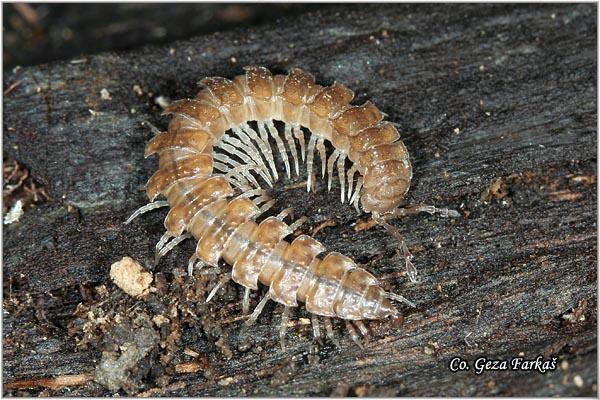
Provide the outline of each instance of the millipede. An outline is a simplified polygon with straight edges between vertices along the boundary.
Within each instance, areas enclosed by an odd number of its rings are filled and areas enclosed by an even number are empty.
[[[315,153],[319,155],[322,179],[327,176],[327,187],[330,192],[336,167],[340,186],[340,200],[354,206],[359,212],[370,213],[373,219],[399,240],[409,279],[416,280],[416,271],[403,236],[386,220],[420,212],[448,216],[459,216],[455,210],[426,205],[399,208],[411,184],[412,170],[408,152],[394,123],[384,120],[384,114],[373,104],[351,105],[355,93],[340,83],[324,86],[315,83],[315,77],[299,68],[292,68],[287,75],[275,74],[265,67],[248,66],[243,74],[233,78],[207,77],[200,81],[201,89],[195,98],[173,101],[164,110],[172,117],[165,133],[151,126],[155,134],[146,147],[145,156],[159,154],[159,168],[148,181],[146,189],[150,202],[136,211],[125,223],[146,212],[166,205],[170,208],[164,222],[166,231],[156,245],[155,263],[186,238],[194,238],[198,245],[188,264],[188,275],[205,266],[217,267],[221,259],[232,267],[231,273],[222,276],[207,296],[207,303],[222,286],[231,280],[245,288],[242,304],[243,314],[249,314],[247,325],[254,323],[269,300],[282,304],[284,308],[279,336],[282,348],[290,309],[303,303],[310,316],[314,338],[321,339],[321,319],[327,337],[336,344],[331,317],[343,319],[353,341],[362,347],[359,333],[366,337],[369,332],[362,320],[375,320],[400,315],[392,301],[415,305],[401,295],[385,291],[375,277],[348,257],[336,252],[327,253],[324,245],[304,233],[289,241],[285,240],[307,221],[306,216],[286,224],[293,211],[288,207],[276,215],[268,212],[276,202],[263,187],[271,186],[280,179],[275,163],[275,148],[283,162],[287,178],[300,173],[300,160],[307,165],[307,191],[315,188]],[[250,290],[258,290],[259,281],[269,289],[250,314]],[[326,140],[335,149],[327,155]],[[275,120],[283,124],[283,133],[274,125]],[[156,200],[160,194],[167,200]]]

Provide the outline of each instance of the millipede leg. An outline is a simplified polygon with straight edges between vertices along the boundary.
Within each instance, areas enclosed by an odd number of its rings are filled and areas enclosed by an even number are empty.
[[[165,232],[161,237],[155,246],[155,256],[160,251],[171,237],[173,237],[169,232]]]
[[[238,147],[243,148],[246,152],[265,173],[269,178],[272,183],[270,171],[261,156],[261,152],[250,139],[246,134],[246,133],[239,128],[233,128],[233,132],[242,140],[240,141],[235,139],[238,143]]]
[[[245,287],[244,294],[242,305],[242,313],[246,316],[249,312],[250,298],[250,288]]]
[[[266,121],[257,121],[257,125],[259,132],[261,138],[264,142],[269,143],[269,135],[266,130]]]
[[[414,308],[416,308],[416,306],[413,302],[398,294],[387,292],[385,295],[385,297],[401,302],[405,303]]]
[[[302,161],[304,162],[306,158],[306,153],[305,140],[304,133],[300,126],[298,125],[293,125],[294,136],[299,140],[300,146],[300,150]]]
[[[256,180],[253,175],[249,173],[248,169],[240,169],[238,174],[233,173],[234,176],[238,176],[240,181],[243,184],[250,186],[250,185],[255,188],[262,188],[261,186]]]
[[[357,179],[357,183],[355,191],[350,201],[351,204],[353,204],[357,212],[360,214],[361,212],[359,207],[360,193],[363,183],[363,177],[361,176]]]
[[[350,204],[352,204],[351,200],[352,196],[352,190],[353,186],[354,176],[357,171],[357,167],[354,163],[351,168],[347,172],[348,186],[347,198]]]
[[[254,167],[254,163],[250,163],[247,165],[243,165],[236,161],[230,158],[229,155],[216,152],[212,154],[214,159],[233,166],[230,168],[223,164],[219,163],[215,163],[215,167],[217,167],[221,170],[225,172],[230,173],[235,176],[238,177],[249,185],[251,184],[255,186],[253,187],[259,188],[261,187],[256,180],[253,175],[247,172]]]
[[[274,199],[267,201],[259,210],[257,214],[258,215],[260,215],[264,213],[268,210],[273,207],[276,202],[276,199]]]
[[[316,135],[312,134],[309,140],[307,151],[307,192],[311,192],[310,191],[313,185],[312,184],[314,178],[313,173],[314,152],[315,148],[316,140]]]
[[[271,147],[267,135],[266,137],[261,134],[260,137],[255,130],[250,127],[247,123],[241,125],[242,130],[249,136],[258,144],[260,149],[262,153],[266,158],[272,171],[273,177],[276,182],[279,178],[276,169],[273,155]]]
[[[126,220],[124,224],[129,224],[132,220],[136,218],[140,215],[155,209],[167,206],[169,206],[169,202],[167,201],[154,201],[143,206],[138,209]]]
[[[418,205],[404,208],[398,208],[391,212],[383,215],[374,215],[374,220],[379,224],[385,227],[386,230],[400,241],[400,250],[405,260],[407,274],[411,282],[417,282],[417,271],[414,265],[411,261],[413,257],[406,244],[404,236],[400,233],[398,229],[386,222],[386,220],[423,212],[431,214],[439,214],[443,217],[458,217],[461,215],[455,210],[444,208],[438,208],[432,205]]]
[[[187,239],[193,236],[189,233],[185,233],[185,234],[175,237],[168,243],[158,251],[155,255],[154,265],[158,264],[158,261],[181,242],[186,239]]]
[[[308,219],[308,218],[304,216],[302,217],[290,225],[289,228],[291,233],[295,232],[298,228],[304,224]]]
[[[264,196],[268,197],[268,192],[262,189],[253,189],[244,192],[237,196],[236,198],[249,198],[255,196],[265,197]]]
[[[368,339],[369,332],[367,327],[365,325],[361,320],[356,320],[358,321],[354,321],[355,325],[358,327],[359,331],[365,339]]]
[[[315,314],[311,314],[311,322],[313,331],[313,335],[316,340],[320,343],[321,341],[321,336],[319,322],[318,316]]]
[[[265,203],[270,200],[271,200],[267,193],[264,194],[251,200],[257,207],[260,207],[261,204]]]
[[[328,191],[332,190],[331,189],[333,175],[333,171],[335,162],[341,153],[336,149],[330,156],[328,161],[327,164],[328,186]]]
[[[234,155],[242,159],[245,165],[256,165],[245,153],[244,154],[226,141],[229,141],[229,137],[224,137],[223,139],[217,146],[232,155]],[[214,153],[213,156],[216,159],[227,163],[233,166],[234,168],[243,165],[227,156],[229,154],[224,154]],[[260,187],[253,176],[249,174],[246,170],[240,168],[240,172],[257,187]],[[255,170],[260,174],[263,179],[272,187],[269,178],[265,176],[264,171],[259,167]]]
[[[231,274],[224,274],[219,280],[217,284],[211,291],[207,297],[205,301],[205,303],[211,302],[210,301],[221,287],[227,283],[231,278]]]
[[[257,319],[262,311],[267,302],[270,298],[270,294],[268,292],[259,303],[254,310],[245,324],[248,326],[254,324],[254,323]]]
[[[322,178],[324,178],[326,170],[326,149],[324,143],[324,139],[320,136],[317,142],[317,149],[319,153],[321,165]]]
[[[188,266],[187,270],[188,272],[188,276],[192,276],[193,274],[195,264],[198,259],[199,259],[196,253],[194,252],[190,258],[188,262]]]
[[[341,187],[341,202],[344,203],[345,198],[344,194],[345,192],[345,164],[346,156],[345,154],[341,154],[337,161],[337,165],[339,178]]]
[[[283,221],[285,218],[293,213],[293,208],[289,207],[291,208],[287,208],[281,211],[276,217],[278,220]]]
[[[294,163],[296,174],[298,177],[299,175],[299,162],[298,157],[297,150],[294,138],[293,138],[290,125],[286,123],[285,126],[285,131],[284,133],[290,149]]]
[[[408,248],[404,236],[400,233],[398,229],[392,225],[388,223],[382,218],[378,215],[374,215],[374,220],[385,228],[389,234],[396,238],[400,243],[399,247],[403,257],[405,260],[405,266],[408,278],[413,283],[417,282],[417,271],[415,266],[411,261],[413,257]]]
[[[213,156],[213,172],[215,171],[219,171],[223,173],[227,173],[231,168],[224,164],[218,161],[215,161],[218,159]]]
[[[141,122],[143,126],[147,126],[151,131],[153,133],[156,135],[158,135],[162,133],[157,127],[148,121],[146,120],[145,120]]]
[[[265,122],[269,132],[276,142],[279,151],[285,166],[288,179],[291,178],[291,173],[289,161],[286,149],[284,144],[282,140],[279,135],[279,133],[273,124],[272,120],[270,120]]]
[[[281,323],[279,331],[280,343],[282,351],[283,352],[285,352],[285,335],[287,327],[287,324],[289,320],[289,312],[290,308],[286,306],[285,308],[284,306],[284,310],[282,313]]]
[[[226,179],[234,186],[239,189],[242,193],[246,191],[247,190],[251,190],[251,187],[248,186],[247,183],[242,183],[243,179],[240,179],[238,175],[236,179],[235,175],[232,174],[232,175],[226,174]],[[213,176],[217,176],[219,175],[213,174]]]
[[[324,324],[326,332],[327,338],[333,342],[336,347],[341,348],[341,346],[339,342],[335,337],[331,321],[332,320],[328,317],[324,317]]]
[[[250,183],[241,173],[242,170],[248,171],[252,169],[252,166],[244,166],[230,167],[225,164],[218,161],[214,161],[213,164],[214,170],[222,173],[220,174],[213,173],[213,176],[217,176],[219,175],[223,176],[232,183],[237,186],[243,191],[252,190]],[[218,160],[216,152],[213,159]],[[257,182],[255,187],[260,187]],[[221,153],[219,156],[223,156]]]
[[[431,215],[438,214],[443,217],[459,217],[460,213],[456,210],[445,208],[438,208],[432,205],[418,205],[409,207],[401,208],[397,208],[392,212],[383,216],[384,219],[397,218],[404,216],[413,214],[417,214],[423,212],[427,213]]]
[[[351,321],[345,320],[345,324],[350,334],[352,340],[362,349],[364,348],[362,343],[358,334],[350,322]]]
[[[231,167],[228,167],[225,165],[215,163],[215,168],[219,168],[225,172],[231,169],[242,165],[237,161],[229,157],[229,154],[227,154],[215,152],[213,155],[214,160],[222,161],[224,163],[231,165]],[[220,147],[220,144],[216,146]]]
[[[235,155],[242,159],[247,164],[252,164],[257,166],[256,172],[261,176],[270,187],[273,187],[273,183],[269,174],[269,171],[259,155],[254,151],[238,139],[230,136],[224,136],[219,146],[220,147],[231,154]],[[237,149],[243,149],[245,153],[239,150]]]

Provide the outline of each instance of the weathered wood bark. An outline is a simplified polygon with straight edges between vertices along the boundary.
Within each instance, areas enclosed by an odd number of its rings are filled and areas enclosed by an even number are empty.
[[[240,322],[224,324],[214,335],[185,326],[174,359],[187,363],[184,347],[201,354],[212,373],[176,373],[169,379],[155,382],[152,370],[140,390],[169,383],[168,387],[151,393],[178,395],[321,395],[438,396],[442,395],[595,396],[597,391],[596,163],[596,5],[386,5],[344,6],[262,27],[200,37],[165,47],[148,47],[129,53],[95,55],[78,64],[63,62],[4,72],[5,87],[21,82],[4,97],[4,157],[19,160],[46,187],[54,200],[26,210],[19,221],[4,227],[4,384],[34,378],[94,372],[103,346],[78,349],[69,333],[77,303],[91,303],[88,292],[103,283],[113,295],[118,291],[109,280],[108,268],[126,254],[149,265],[162,228],[163,212],[156,212],[124,227],[124,219],[146,200],[142,188],[158,162],[143,159],[143,147],[152,134],[140,122],[147,120],[163,128],[167,124],[154,100],[158,95],[173,99],[195,95],[198,78],[209,75],[234,76],[247,64],[265,65],[281,72],[297,65],[313,72],[322,83],[337,79],[355,90],[359,101],[371,100],[399,124],[413,161],[415,176],[407,201],[459,207],[463,216],[455,221],[420,215],[393,222],[407,238],[422,280],[417,284],[407,283],[401,258],[395,252],[397,242],[379,227],[355,232],[356,212],[337,202],[337,192],[305,195],[302,189],[277,189],[281,202],[310,217],[312,227],[329,218],[338,223],[315,234],[331,249],[350,255],[383,280],[386,287],[417,302],[417,309],[406,309],[403,323],[372,323],[373,338],[363,351],[344,338],[340,351],[328,343],[316,354],[305,356],[312,339],[309,326],[299,323],[288,336],[288,355],[278,349],[278,307],[270,307],[258,326],[251,328],[253,351],[246,351]],[[470,362],[483,356],[493,359],[540,355],[560,358],[557,370],[543,374],[533,371],[449,372],[448,361],[457,355]],[[218,321],[240,315],[241,289],[231,284],[225,294],[198,310]],[[193,243],[185,243],[155,267],[171,281],[173,268],[185,266]],[[111,391],[91,381],[85,385],[51,391],[61,395],[107,395]],[[120,296],[114,308],[132,307],[137,302]],[[102,100],[101,89],[109,91],[111,99]]]

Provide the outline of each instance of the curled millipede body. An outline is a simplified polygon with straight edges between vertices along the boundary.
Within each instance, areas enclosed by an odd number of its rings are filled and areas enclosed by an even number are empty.
[[[328,337],[332,338],[330,317],[352,320],[362,334],[366,333],[363,319],[380,319],[399,314],[389,299],[408,302],[402,296],[384,291],[374,276],[354,263],[352,259],[333,251],[324,256],[325,247],[310,236],[302,235],[289,242],[285,240],[304,220],[289,225],[283,221],[291,211],[286,209],[277,216],[261,217],[273,204],[263,186],[272,186],[279,178],[270,139],[274,142],[289,179],[293,169],[298,176],[300,159],[307,164],[307,190],[311,190],[316,178],[313,169],[316,151],[320,160],[322,178],[327,174],[329,190],[337,167],[341,190],[340,198],[369,213],[399,239],[408,266],[413,268],[403,238],[393,226],[384,221],[388,218],[423,211],[454,215],[454,211],[427,206],[408,208],[398,208],[410,185],[412,171],[408,153],[393,123],[383,121],[384,115],[370,102],[358,106],[350,104],[354,93],[339,82],[327,87],[316,84],[313,76],[296,67],[286,75],[274,75],[264,67],[247,67],[245,74],[232,78],[212,77],[201,80],[203,88],[194,99],[185,99],[171,103],[164,111],[173,116],[167,131],[157,134],[148,144],[145,155],[159,154],[159,168],[149,180],[147,190],[151,203],[138,210],[130,219],[151,209],[168,205],[170,209],[165,220],[166,232],[157,245],[157,258],[165,254],[183,240],[192,237],[198,242],[188,266],[190,275],[196,267],[216,266],[221,259],[232,266],[232,273],[222,278],[208,296],[209,300],[229,278],[246,288],[243,304],[244,312],[248,311],[249,291],[258,289],[258,283],[268,286],[269,290],[248,319],[253,322],[269,299],[285,306],[283,320],[287,318],[288,307],[296,307],[300,301],[312,315],[314,335],[319,336],[318,316],[323,316]],[[283,135],[275,128],[273,120],[285,123]],[[330,142],[335,150],[327,158],[325,141]],[[347,322],[352,338],[357,341],[356,329]],[[168,201],[154,201],[160,195]],[[303,128],[311,130],[308,139]],[[256,129],[248,124],[256,120]]]

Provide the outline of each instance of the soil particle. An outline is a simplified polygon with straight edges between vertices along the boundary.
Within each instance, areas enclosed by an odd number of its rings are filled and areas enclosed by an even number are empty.
[[[110,351],[103,351],[101,360],[96,372],[95,380],[112,391],[123,389],[129,394],[137,392],[141,385],[141,379],[147,375],[150,365],[142,362],[159,341],[160,337],[152,327],[152,323],[146,314],[141,314],[133,321],[125,321],[115,327],[110,338],[118,345],[117,349]]]

